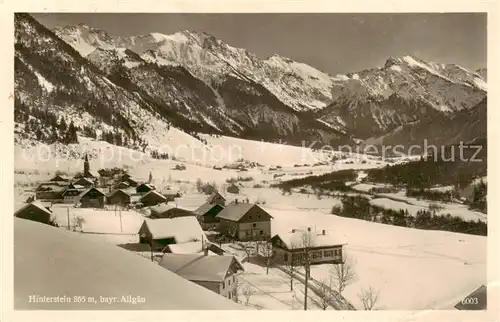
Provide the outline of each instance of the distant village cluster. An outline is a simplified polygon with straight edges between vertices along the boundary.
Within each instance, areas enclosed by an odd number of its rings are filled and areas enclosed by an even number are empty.
[[[57,174],[47,182],[41,183],[27,200],[27,204],[13,214],[17,217],[59,227],[52,209],[61,203],[70,208],[85,208],[96,212],[115,209],[140,211],[144,217],[142,224],[137,232],[138,240],[134,243],[118,245],[130,251],[150,257],[152,261],[190,281],[200,285],[237,302],[236,275],[244,270],[242,263],[233,255],[224,250],[223,243],[242,243],[252,241],[262,243],[261,250],[257,249],[257,256],[277,264],[299,266],[303,264],[305,250],[312,255],[309,260],[310,264],[323,263],[338,263],[342,261],[342,249],[345,242],[334,238],[324,230],[318,233],[308,228],[307,233],[316,235],[314,245],[300,244],[302,230],[293,230],[285,234],[272,235],[272,222],[273,216],[256,204],[246,199],[235,199],[230,202],[212,185],[205,184],[199,188],[200,192],[208,196],[205,202],[193,211],[178,207],[174,201],[181,196],[180,192],[168,188],[159,192],[151,182],[152,178],[151,172],[147,182],[138,182],[122,169],[118,168],[98,170],[98,177],[91,173],[88,159],[85,155],[84,170],[72,178]],[[237,197],[240,188],[233,181],[225,190]],[[81,226],[79,232],[85,233],[85,229]],[[68,215],[68,230],[70,228]]]

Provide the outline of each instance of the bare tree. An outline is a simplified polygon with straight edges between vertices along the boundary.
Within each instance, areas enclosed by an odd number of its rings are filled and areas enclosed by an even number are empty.
[[[372,310],[377,303],[379,299],[379,290],[374,289],[371,285],[366,289],[362,289],[359,294],[358,292],[358,297],[361,301],[363,305],[365,310]]]
[[[305,282],[304,303],[304,310],[307,310],[308,291],[309,285],[310,272],[311,258],[310,249],[314,244],[314,236],[311,232],[309,227],[307,231],[303,231],[300,236],[300,242],[299,247],[303,249],[302,258],[302,263],[304,267],[305,271]]]
[[[319,296],[320,300],[318,304],[324,310],[326,310],[330,305],[331,301],[332,301],[334,296],[333,294],[331,276],[328,282],[326,279],[321,280],[320,284],[319,282],[319,287],[317,291],[317,295]]]
[[[274,254],[272,244],[266,241],[261,241],[259,247],[260,245],[258,253],[264,259],[266,268],[266,275],[267,275],[269,271],[269,267],[272,263],[272,261]]]
[[[342,261],[338,264],[334,264],[331,271],[334,280],[335,280],[338,292],[341,294],[343,290],[355,280],[356,276],[354,269],[354,261],[349,257],[345,254],[342,259]]]
[[[293,255],[294,251],[297,247],[295,243],[292,243],[290,251],[291,251],[291,257],[285,264],[287,269],[289,273],[290,279],[290,291],[293,291],[293,283],[295,275],[295,269],[296,271],[294,259]]]
[[[248,305],[250,297],[255,293],[255,291],[251,286],[247,285],[242,289],[242,294],[243,294],[246,300],[245,305]]]

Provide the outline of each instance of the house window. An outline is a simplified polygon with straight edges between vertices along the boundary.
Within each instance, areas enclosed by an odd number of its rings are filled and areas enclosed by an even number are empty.
[[[256,223],[253,223],[253,227],[255,228],[256,227]]]
[[[314,251],[312,254],[312,258],[314,259],[321,258],[322,256],[322,252],[320,251]]]
[[[288,262],[288,253],[284,253],[284,262]]]
[[[335,249],[335,256],[337,257],[341,256],[341,250],[339,249]]]
[[[252,219],[252,216],[250,214],[249,219]]]
[[[262,236],[264,234],[263,230],[260,230],[260,235]]]
[[[323,256],[326,257],[333,257],[334,255],[334,251],[332,250],[327,250],[329,251],[324,251]]]
[[[225,289],[225,283],[222,283],[222,289]]]
[[[232,285],[231,284],[231,280],[229,278],[228,282],[228,286]]]

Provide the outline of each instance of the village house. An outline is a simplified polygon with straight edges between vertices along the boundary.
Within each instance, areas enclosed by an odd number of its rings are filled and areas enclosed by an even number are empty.
[[[346,243],[344,238],[333,232],[322,230],[318,232],[313,231],[310,227],[307,230],[293,229],[289,232],[274,235],[270,240],[273,246],[273,251],[275,255],[274,262],[281,264],[288,264],[293,262],[294,265],[302,265],[305,254],[305,249],[308,245],[310,264],[325,264],[323,263],[335,264],[342,263],[343,259],[343,247]],[[306,246],[303,242],[304,239],[309,241]],[[308,234],[307,238],[304,238],[304,234]]]
[[[166,202],[167,200],[164,196],[155,190],[152,190],[147,193],[143,195],[139,198],[139,203],[140,203],[145,207],[154,206],[158,204]]]
[[[153,250],[162,251],[167,245],[197,242],[201,245],[202,241],[207,239],[200,225],[194,216],[189,216],[187,217],[180,217],[169,219],[145,219],[138,232],[139,236],[139,243],[149,244]]]
[[[227,187],[226,191],[229,193],[235,194],[239,194],[240,188],[234,183],[232,183]]]
[[[51,225],[53,225],[55,221],[55,215],[48,209],[39,201],[35,201],[25,205],[15,212],[14,215],[15,217],[33,221]]]
[[[219,225],[220,220],[216,217],[224,207],[217,203],[211,204],[207,202],[202,205],[194,211],[193,211],[200,224],[204,230],[217,229]]]
[[[220,221],[219,230],[223,233],[239,240],[266,239],[271,237],[271,220],[273,217],[268,213],[257,205],[246,202],[240,202],[236,199],[235,201],[229,204],[216,216]]]
[[[138,182],[129,177],[130,178],[128,178],[122,181],[125,182],[131,187],[136,187],[138,186]]]
[[[106,199],[108,204],[113,205],[128,206],[131,202],[131,195],[124,191],[124,190],[119,189],[114,191],[113,191],[107,195]]]
[[[72,183],[70,183],[66,190],[62,193],[63,198],[65,203],[73,203],[79,199],[79,195],[84,191],[86,190],[84,186],[82,186]]]
[[[217,256],[213,256],[201,254],[165,254],[159,264],[162,267],[171,271],[185,279],[204,287],[218,294],[234,301],[237,301],[237,274],[244,271],[242,264],[232,255]]]
[[[35,193],[36,199],[41,200],[63,201],[64,199],[63,194],[69,185],[68,183],[62,182],[50,182],[46,183],[42,183],[35,189]]]
[[[96,188],[93,187],[88,189],[81,193],[80,197],[79,195],[79,200],[82,208],[103,208],[105,203],[105,195],[103,192]]]
[[[142,184],[136,187],[136,192],[140,194],[145,194],[151,191],[156,190],[154,186],[150,184],[146,183],[142,183]]]
[[[191,216],[195,216],[195,214],[191,211],[184,209],[176,207],[176,206],[165,203],[162,203],[155,206],[151,207],[150,208],[150,214],[149,218],[154,219],[169,218],[173,218]]]
[[[207,199],[206,202],[209,204],[217,204],[223,206],[225,205],[226,199],[217,191],[213,191]]]

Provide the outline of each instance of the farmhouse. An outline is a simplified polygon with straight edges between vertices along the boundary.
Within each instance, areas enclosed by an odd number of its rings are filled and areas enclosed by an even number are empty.
[[[159,264],[162,267],[169,270],[186,279],[234,301],[237,301],[237,288],[236,275],[240,272],[245,271],[240,262],[233,256],[226,255],[220,256],[215,256],[195,254],[165,254]]]
[[[107,203],[111,205],[117,205],[126,206],[130,204],[131,202],[131,195],[124,191],[125,190],[118,189],[108,194],[106,198],[107,199]]]
[[[219,229],[222,233],[229,235],[239,240],[264,239],[271,237],[271,220],[273,217],[268,213],[257,205],[249,203],[242,203],[236,200],[228,205],[215,217],[220,220]]]
[[[195,216],[195,214],[191,211],[176,207],[165,203],[162,203],[157,205],[150,208],[150,218],[152,219],[169,218],[173,218],[191,216]]]
[[[311,264],[333,263],[334,264],[341,263],[343,259],[342,249],[346,243],[344,238],[326,230],[322,230],[318,233],[311,230],[311,227],[306,230],[293,229],[289,232],[277,234],[270,239],[275,253],[275,262],[284,264],[291,263],[293,260],[294,265],[300,265],[305,256],[305,247],[309,245],[309,251]],[[305,244],[304,239],[310,241]]]
[[[139,236],[139,243],[145,243],[150,244],[152,249],[162,251],[167,245],[174,244],[179,244],[207,240],[207,239],[201,227],[194,216],[187,217],[181,217],[169,219],[145,219],[138,232]]]
[[[104,207],[105,199],[105,194],[101,191],[96,188],[92,187],[81,193],[79,197],[80,202],[82,208],[102,208]]]
[[[215,204],[211,204],[207,202],[202,205],[194,211],[195,215],[203,229],[206,230],[218,227],[220,220],[216,216],[225,208],[221,205],[216,203]]]
[[[217,204],[223,206],[225,205],[226,199],[217,191],[215,191],[210,194],[210,195],[206,200],[208,204]]]
[[[155,187],[153,185],[146,183],[140,184],[142,185],[137,186],[136,191],[138,193],[145,194],[153,190],[155,190]]]
[[[142,205],[146,207],[150,206],[154,206],[158,204],[166,202],[167,200],[163,195],[158,192],[154,190],[152,190],[140,197],[139,201]]]
[[[31,203],[24,206],[15,212],[14,215],[15,217],[29,220],[46,224],[50,224],[54,222],[55,217],[51,211],[45,207],[40,201],[35,201]]]

